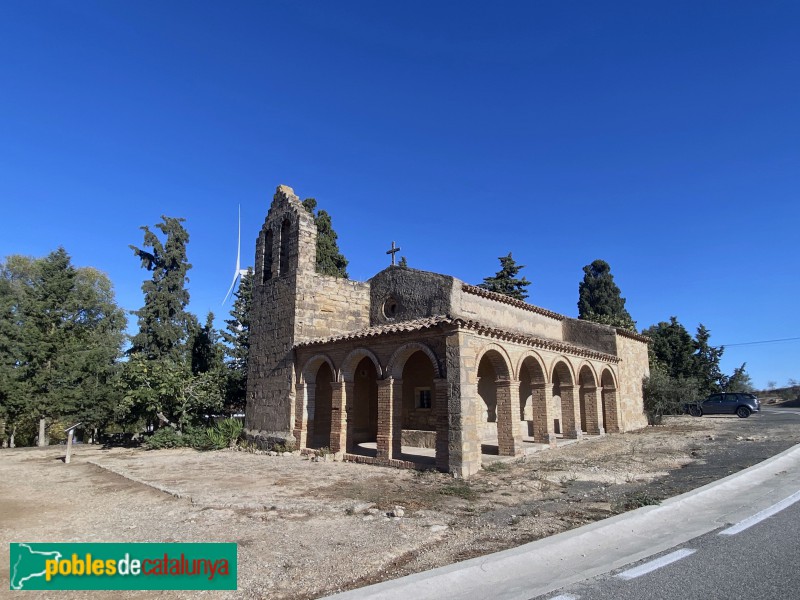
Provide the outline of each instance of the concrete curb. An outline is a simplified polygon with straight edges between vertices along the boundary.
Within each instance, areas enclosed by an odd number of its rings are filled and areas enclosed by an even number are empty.
[[[758,512],[800,489],[800,444],[767,460],[722,479],[668,500],[657,506],[648,506],[508,550],[327,597],[333,600],[396,600],[481,599],[526,600],[621,567],[656,554],[716,529],[729,525]]]

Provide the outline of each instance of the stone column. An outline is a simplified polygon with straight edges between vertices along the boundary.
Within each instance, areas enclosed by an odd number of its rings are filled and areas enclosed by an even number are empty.
[[[586,430],[588,434],[599,435],[604,435],[605,432],[603,428],[601,414],[602,410],[600,404],[600,398],[596,387],[582,386],[581,391],[586,409]]]
[[[556,446],[556,437],[554,431],[552,400],[553,385],[549,383],[532,384],[532,399],[534,435],[534,442]]]
[[[448,389],[447,380],[442,378],[435,378],[433,381],[434,408],[436,423],[436,441],[435,445],[436,467],[439,471],[447,472],[449,465],[449,451],[450,431],[448,413]]]
[[[562,401],[562,432],[564,438],[582,439],[582,432],[580,428],[580,407],[576,397],[576,391],[575,386],[563,385],[560,386],[560,394]]]
[[[604,428],[606,432],[613,433],[618,433],[620,430],[619,410],[618,406],[616,389],[612,387],[605,387],[601,389],[602,399],[602,404],[605,408],[603,416],[604,422]]]
[[[497,400],[497,416],[498,446],[499,456],[514,456],[522,453],[522,438],[519,428],[520,415],[519,410],[519,381],[500,380],[496,381]]]
[[[293,433],[299,449],[308,447],[309,441],[313,440],[313,428],[315,409],[315,392],[316,384],[312,383],[298,383],[297,388],[297,407],[295,419],[295,428]]]
[[[337,453],[344,452],[347,438],[347,418],[345,390],[345,384],[342,382],[332,382],[332,403],[331,420],[330,449],[332,453]]]
[[[386,379],[378,380],[378,394],[377,398],[378,406],[377,456],[377,459],[382,462],[388,461],[392,456],[393,452],[394,430],[394,380],[390,377]]]

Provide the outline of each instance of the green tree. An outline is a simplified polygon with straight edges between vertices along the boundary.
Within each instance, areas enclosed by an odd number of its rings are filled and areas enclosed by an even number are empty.
[[[579,286],[579,298],[578,302],[579,318],[590,321],[620,327],[632,331],[636,331],[635,323],[625,307],[626,300],[621,295],[621,291],[614,281],[609,264],[602,260],[595,260],[589,265],[583,267],[584,277]]]
[[[724,347],[714,347],[709,344],[710,331],[701,323],[698,327],[694,342],[695,347],[694,360],[694,375],[698,383],[698,392],[702,398],[714,392],[720,391],[723,378],[719,363],[724,351]]]
[[[696,363],[694,355],[695,349],[695,342],[684,326],[678,322],[677,318],[673,316],[669,322],[661,322],[643,331],[645,335],[651,338],[649,349],[650,364],[651,370],[659,366],[669,377],[686,379],[695,377],[696,369]]]
[[[349,262],[340,251],[337,240],[338,236],[332,226],[332,220],[329,214],[324,210],[316,210],[317,202],[314,198],[307,198],[301,203],[313,217],[317,228],[316,269],[321,274],[348,279],[346,268]]]
[[[752,393],[754,389],[750,375],[745,371],[746,363],[743,363],[740,367],[736,368],[733,373],[725,382],[724,388],[726,392],[739,392]]]
[[[124,313],[116,304],[111,283],[105,275],[92,268],[75,269],[65,249],[60,248],[43,259],[10,257],[2,267],[2,300],[0,304],[0,387],[3,398],[2,409],[13,427],[23,422],[41,421],[40,431],[44,430],[44,420],[60,418],[79,421],[92,428],[104,426],[112,416],[117,397],[114,393],[113,381],[117,371],[126,322]]]
[[[225,321],[226,329],[221,332],[222,339],[226,342],[227,373],[225,409],[228,414],[243,412],[245,408],[250,340],[251,313],[253,293],[253,271],[249,267],[247,273],[241,278],[239,287],[235,295],[236,299],[229,314],[231,318]]]
[[[183,360],[186,354],[191,317],[185,310],[189,300],[189,293],[185,286],[188,281],[187,273],[192,265],[188,263],[186,249],[190,236],[182,224],[186,219],[162,216],[162,222],[155,226],[166,236],[165,244],[146,226],[141,228],[144,232],[144,245],[153,249],[145,250],[132,245],[130,247],[141,261],[142,267],[152,272],[152,277],[143,283],[144,305],[140,310],[134,312],[138,317],[139,331],[133,338],[129,354],[143,353],[150,359],[169,357],[174,360]]]
[[[493,277],[486,277],[483,282],[477,286],[493,292],[500,293],[521,301],[526,299],[528,296],[526,288],[532,283],[523,276],[522,278],[517,277],[519,271],[526,267],[523,265],[517,265],[514,260],[510,251],[507,256],[499,257],[501,268]]]
[[[643,393],[644,410],[650,425],[657,425],[661,423],[664,415],[681,414],[684,405],[695,402],[698,398],[697,383],[693,378],[673,377],[668,374],[662,365],[656,365],[651,371],[649,376],[644,380]]]

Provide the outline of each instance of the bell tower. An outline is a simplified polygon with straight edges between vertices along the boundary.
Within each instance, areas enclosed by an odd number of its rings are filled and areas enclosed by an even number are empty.
[[[308,212],[290,187],[281,184],[277,189],[256,244],[256,250],[250,337],[245,432],[248,437],[266,444],[294,442],[292,431],[294,420],[295,393],[293,349],[302,336],[303,321],[298,314],[302,309],[306,294],[312,293],[316,266],[316,247],[317,231],[313,216]]]

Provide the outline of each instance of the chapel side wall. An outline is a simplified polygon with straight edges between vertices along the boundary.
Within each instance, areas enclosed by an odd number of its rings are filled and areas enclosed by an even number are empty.
[[[598,324],[583,320],[570,318],[565,318],[562,323],[563,333],[563,341],[599,351],[608,354],[613,355],[617,355],[617,336],[616,329],[610,326]]]
[[[314,338],[337,336],[369,327],[370,295],[370,283],[362,282],[324,275],[314,272],[304,277],[298,284],[296,311],[296,331],[295,344]]]
[[[646,342],[618,334],[616,335],[617,341],[618,355],[621,360],[618,367],[619,379],[617,392],[621,419],[620,427],[622,431],[629,431],[642,428],[648,425],[643,405],[643,379],[649,375],[648,346]]]
[[[508,304],[489,298],[485,298],[462,290],[460,282],[456,281],[453,290],[452,302],[452,316],[479,322],[483,325],[557,340],[563,340],[562,320]]]

